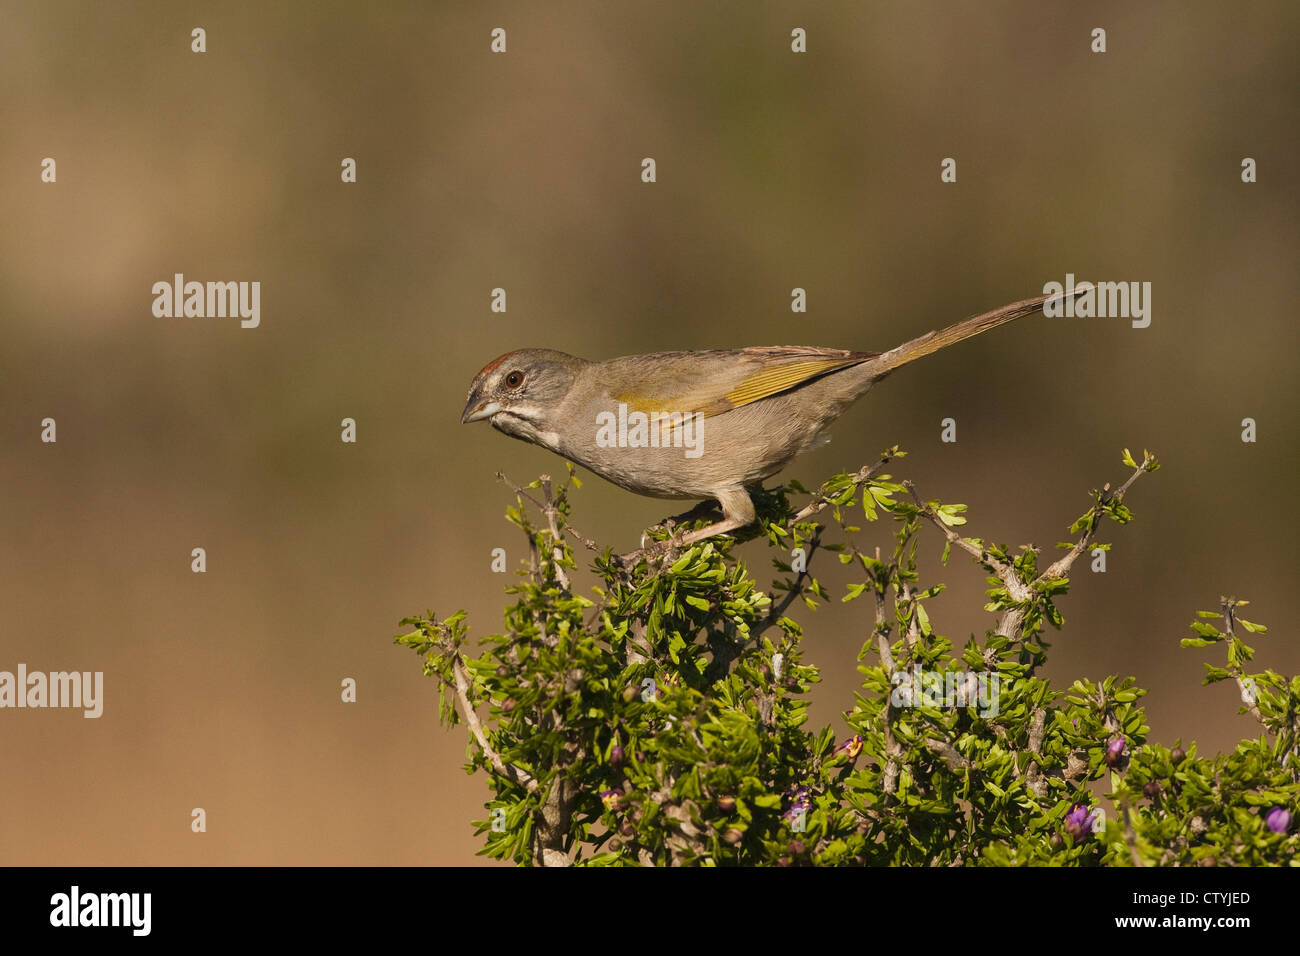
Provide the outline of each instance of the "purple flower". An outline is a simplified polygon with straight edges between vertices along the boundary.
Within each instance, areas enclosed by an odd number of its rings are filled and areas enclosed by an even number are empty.
[[[856,758],[862,750],[863,742],[861,735],[855,735],[847,739],[838,746],[834,753],[837,756],[846,754],[851,759]]]
[[[614,810],[620,808],[624,794],[621,790],[613,789],[601,791],[599,795],[605,807],[610,810]]]
[[[1125,745],[1125,740],[1121,737],[1111,741],[1107,747],[1105,757],[1105,761],[1108,766],[1114,766],[1119,763],[1124,753]]]
[[[790,802],[788,807],[782,817],[788,822],[797,818],[802,813],[806,813],[811,807],[810,790],[808,786],[791,786],[786,792],[785,796]]]
[[[1275,833],[1282,834],[1287,833],[1291,825],[1292,820],[1292,816],[1290,812],[1281,807],[1274,807],[1267,814],[1265,820],[1268,829]]]
[[[1096,811],[1082,803],[1075,803],[1065,817],[1063,831],[1077,840],[1091,832],[1096,819]]]

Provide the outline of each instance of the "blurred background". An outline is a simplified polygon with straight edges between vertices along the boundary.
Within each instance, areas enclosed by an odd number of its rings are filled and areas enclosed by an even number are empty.
[[[522,559],[498,469],[520,482],[564,468],[554,455],[458,420],[471,377],[510,348],[545,345],[593,359],[662,349],[804,344],[880,350],[1065,279],[1152,282],[1152,325],[1138,331],[1122,319],[1028,319],[900,370],[832,428],[833,441],[783,473],[811,485],[898,442],[912,454],[890,470],[930,496],[969,504],[970,534],[1052,548],[1101,482],[1123,480],[1120,448],[1152,448],[1166,466],[1131,492],[1136,523],[1102,532],[1114,545],[1105,575],[1080,562],[1046,675],[1060,682],[1125,673],[1146,687],[1151,740],[1221,749],[1256,731],[1230,686],[1200,687],[1202,663],[1222,653],[1179,649],[1188,621],[1227,593],[1254,600],[1245,616],[1274,626],[1256,641],[1259,666],[1297,673],[1295,561],[1298,143],[1295,3],[853,3],[275,4],[2,2],[0,36],[0,669],[104,671],[104,717],[59,710],[0,711],[0,864],[473,864],[486,786],[462,773],[467,735],[438,728],[434,685],[393,638],[404,615],[466,608],[477,636],[499,629],[510,576],[490,572],[491,549]],[[864,604],[836,605],[803,615],[808,659],[823,669],[812,718],[836,726],[857,682],[855,655],[869,627]],[[261,321],[154,318],[151,285],[179,273],[198,281],[261,281]],[[575,499],[575,526],[622,551],[678,504],[636,498],[591,476]],[[980,569],[957,557],[943,570],[931,534],[927,573],[950,586],[929,608],[938,630],[959,642],[988,628]],[[489,53],[492,28],[507,29],[508,53]],[[57,419],[57,445],[39,441],[42,418]],[[340,183],[342,158],[357,159],[358,183]],[[790,313],[792,288],[807,289],[808,313]],[[942,158],[957,159],[957,184],[940,183]],[[1242,184],[1242,157],[1258,161],[1258,184]],[[190,833],[191,808],[207,810],[207,833]],[[57,184],[40,182],[42,158],[57,159]],[[356,418],[358,443],[340,442],[342,418]],[[769,578],[763,544],[741,550]],[[790,52],[792,28],[807,30],[807,54]],[[1107,53],[1090,52],[1092,28],[1107,29]],[[207,573],[190,572],[192,548],[207,549]],[[1241,442],[1242,418],[1258,421],[1258,443]],[[207,53],[190,52],[192,28],[207,30]],[[507,313],[489,311],[494,287],[508,291]],[[358,702],[340,703],[343,678],[357,680]],[[958,421],[956,444],[938,440],[946,416]],[[888,547],[892,528],[878,524],[862,534]],[[645,156],[657,160],[657,183],[639,180]]]

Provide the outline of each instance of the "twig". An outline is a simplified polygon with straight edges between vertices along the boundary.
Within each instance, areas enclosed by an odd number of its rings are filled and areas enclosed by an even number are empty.
[[[557,581],[566,592],[571,590],[569,579],[567,573],[562,565],[563,557],[562,537],[557,524],[557,512],[552,494],[551,479],[549,475],[542,475],[541,480],[545,502],[543,512],[547,520],[552,542],[552,559]]]
[[[874,477],[891,461],[893,456],[886,451],[875,463],[869,466],[864,466],[851,478],[851,483],[856,489]],[[802,509],[788,518],[790,522],[797,523],[823,510],[834,502],[833,498],[818,494]]]
[[[970,760],[966,758],[950,744],[944,741],[926,737],[924,741],[925,746],[934,754],[944,760],[950,770],[954,773],[973,766]]]
[[[891,697],[887,695],[885,699],[882,716],[884,735],[886,763],[883,769],[881,785],[883,792],[891,796],[896,795],[898,779],[901,767],[900,757],[904,753],[904,749],[897,741],[892,730],[893,706]]]
[[[1112,494],[1109,490],[1109,484],[1105,485],[1100,493],[1098,503],[1094,505],[1088,525],[1083,534],[1070,551],[1055,562],[1037,578],[1040,581],[1064,576],[1077,558],[1081,555],[1093,538],[1100,524],[1101,508],[1113,500],[1121,500],[1132,485],[1146,470],[1146,466],[1152,462],[1151,455],[1145,455],[1143,460],[1119,489]]]
[[[457,701],[463,718],[483,753],[498,774],[525,788],[532,794],[538,791],[538,783],[529,773],[504,761],[490,745],[476,712],[469,699],[470,679],[460,654],[456,652],[452,661]]]
[[[1017,605],[1007,609],[998,623],[996,632],[1011,639],[1017,639],[1020,635],[1021,624],[1024,616],[1024,608],[1020,606],[1032,598],[1032,589],[1020,580],[1012,564],[1005,562],[991,553],[985,548],[978,546],[959,535],[940,518],[934,508],[922,499],[911,481],[906,479],[902,484],[909,491],[922,515],[938,528],[948,541],[970,554],[984,567],[994,573],[1006,588],[1009,595]]]
[[[566,524],[564,530],[573,536],[584,546],[589,550],[601,554],[603,550],[591,539],[582,534],[572,527]]]
[[[970,554],[983,566],[995,574],[1005,587],[1012,601],[1017,605],[1007,609],[997,627],[997,633],[1013,639],[1018,638],[1025,611],[1023,605],[1031,599],[1034,592],[1033,585],[1064,576],[1078,557],[1088,548],[1099,526],[1103,508],[1113,501],[1121,500],[1135,481],[1145,472],[1154,459],[1148,454],[1119,489],[1112,493],[1108,484],[1104,486],[1090,512],[1087,528],[1068,553],[1060,558],[1028,584],[1021,580],[1012,563],[1003,560],[958,534],[941,519],[933,507],[922,499],[911,481],[906,480],[902,483],[910,493],[920,513],[939,529],[948,541]]]
[[[1262,725],[1269,729],[1264,717],[1257,704],[1259,690],[1257,685],[1248,684],[1245,671],[1239,663],[1230,666],[1230,671],[1238,687],[1242,701],[1246,706],[1248,712]],[[1235,597],[1220,597],[1220,607],[1226,627],[1226,633],[1230,641],[1235,638],[1235,610],[1238,603]]]
[[[558,511],[553,502],[550,476],[544,475],[540,477],[544,494],[544,500],[540,500],[531,494],[524,488],[516,484],[502,472],[497,472],[497,478],[507,484],[517,495],[533,504],[546,519],[553,541],[557,541],[562,537],[561,530],[566,531],[571,534],[590,550],[598,552],[601,550],[593,541],[566,524],[563,529],[559,528],[556,518]],[[567,574],[559,564],[562,553],[560,546],[555,544],[552,554],[556,564],[556,580],[568,591],[570,586]],[[530,549],[535,552],[535,546],[530,537]]]
[[[1044,740],[1047,711],[1042,707],[1034,709],[1028,740],[1029,750],[1033,756],[1025,772],[1025,788],[1041,800],[1047,796],[1047,784],[1042,775],[1039,761],[1042,757],[1042,744]]]
[[[519,496],[528,500],[540,511],[545,511],[546,506],[522,487],[516,484],[502,472],[497,472],[496,477],[505,483]]]
[[[995,556],[985,548],[977,546],[967,539],[958,534],[940,518],[934,508],[921,498],[914,485],[910,480],[905,480],[901,483],[908,490],[921,514],[937,527],[949,542],[959,547],[995,573],[1017,600],[1027,599],[1029,595],[1027,586],[1020,582],[1011,565]],[[1024,597],[1016,597],[1015,590],[1022,590],[1026,592]]]
[[[819,546],[823,529],[819,525],[810,541],[803,568],[780,602],[771,608],[757,631],[760,635],[778,622],[796,598],[803,594],[805,584],[811,576],[810,568],[813,556]]]
[[[882,584],[879,578],[873,579],[873,594],[875,606],[875,623],[874,632],[877,637],[881,660],[892,680],[896,665],[891,653],[889,638],[893,628],[891,617],[888,615],[886,597],[888,586],[888,580],[892,579],[896,569],[896,562],[891,562],[888,575]],[[880,550],[878,546],[875,550],[875,560],[880,562]]]

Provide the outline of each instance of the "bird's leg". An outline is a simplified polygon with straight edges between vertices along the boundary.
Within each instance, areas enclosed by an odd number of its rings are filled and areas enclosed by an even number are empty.
[[[703,500],[687,511],[677,515],[667,517],[643,532],[640,541],[640,550],[645,552],[650,531],[661,528],[671,531],[678,525],[704,517],[711,512],[716,513],[718,509],[714,501],[710,500]]]
[[[755,520],[756,516],[751,498],[743,487],[719,493],[717,500],[722,512],[722,519],[705,527],[646,547],[644,534],[641,547],[637,550],[621,556],[619,561],[629,564],[641,558],[655,554],[664,555],[692,545],[702,540],[747,526]],[[709,503],[705,502],[693,509],[687,515],[700,511]]]
[[[688,547],[697,542],[717,535],[726,533],[748,525],[751,521],[738,518],[725,518],[721,521],[716,522],[705,527],[688,533],[680,538],[671,539],[667,544],[676,549]]]
[[[699,541],[744,527],[752,523],[756,516],[752,501],[744,487],[720,493],[717,499],[722,511],[722,520],[670,540],[669,547],[674,550],[691,546]]]

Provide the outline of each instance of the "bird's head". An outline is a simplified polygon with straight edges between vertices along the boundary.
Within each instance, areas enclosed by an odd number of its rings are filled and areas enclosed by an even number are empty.
[[[489,420],[494,427],[515,437],[553,448],[557,441],[556,412],[573,385],[578,371],[586,362],[565,353],[544,349],[521,349],[502,355],[485,366],[473,379],[461,423]]]

